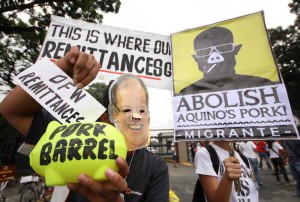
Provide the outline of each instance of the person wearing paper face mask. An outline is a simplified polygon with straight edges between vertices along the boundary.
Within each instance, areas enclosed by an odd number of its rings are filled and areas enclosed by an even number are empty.
[[[168,201],[169,191],[168,168],[163,160],[148,153],[143,149],[131,153],[126,160],[119,157],[116,159],[116,163],[119,168],[118,172],[111,169],[106,169],[105,174],[108,180],[107,181],[97,182],[90,177],[83,173],[78,178],[79,184],[69,184],[68,187],[71,191],[69,195],[67,193],[64,199],[51,200],[57,202],[80,202],[89,201],[96,202],[107,201],[111,202],[115,201],[119,202],[124,201]],[[54,120],[53,116],[43,109],[41,105],[28,94],[19,86],[18,86],[10,92],[1,103],[0,108],[1,113],[5,119],[25,137],[32,144],[36,144],[45,131],[49,123]],[[100,65],[93,56],[79,51],[78,47],[74,46],[70,50],[65,56],[55,62],[57,66],[71,77],[78,88],[82,88],[89,84],[96,76],[100,70]],[[143,170],[145,170],[148,175],[144,176]],[[135,167],[135,162],[141,163]],[[123,200],[122,194],[126,195]],[[148,163],[140,165],[144,162]],[[143,143],[138,146],[143,146]]]
[[[125,191],[121,193],[123,200],[131,202],[147,202],[158,201],[165,202],[169,201],[169,181],[168,168],[166,164],[161,158],[150,152],[145,148],[149,143],[149,124],[150,120],[149,107],[149,98],[147,89],[143,81],[137,76],[130,74],[124,74],[108,85],[110,90],[106,93],[109,100],[104,101],[104,107],[108,108],[109,120],[124,136],[128,151],[126,160],[129,170],[127,174],[124,178],[127,183],[127,187]],[[72,184],[72,190],[77,191],[86,197],[85,191],[86,187],[92,187],[96,182],[88,177],[89,179],[88,183],[84,184]],[[86,202],[89,200],[82,200],[79,202]]]
[[[149,122],[150,120],[148,103],[149,98],[146,86],[144,84],[140,78],[130,74],[125,74],[112,83],[109,93],[110,104],[108,109],[109,113],[110,119],[121,132],[124,136],[127,145],[127,149],[130,151],[147,146],[149,143]]]
[[[20,86],[16,86],[4,99],[1,103],[0,108],[1,113],[6,120],[17,130],[26,137],[26,142],[35,145],[47,129],[48,124],[55,119],[50,113],[43,109],[41,105],[35,100],[24,90]],[[115,160],[119,168],[119,173],[111,169],[107,169],[105,173],[108,180],[115,189],[106,186],[107,182],[99,182],[93,181],[90,177],[83,174],[78,177],[80,184],[80,190],[75,191],[84,192],[90,201],[121,201],[120,193],[126,189],[127,185],[126,181],[124,177],[128,172],[128,166],[125,160],[119,157]],[[95,60],[94,56],[86,53],[80,52],[77,46],[73,46],[65,56],[55,62],[55,64],[69,76],[73,78],[73,82],[77,85],[78,88],[82,88],[88,85],[95,78],[99,71],[100,67],[99,62]],[[68,195],[68,189],[67,192],[59,195],[64,197],[63,199],[51,200],[56,202],[69,201],[75,202],[76,201],[83,201],[76,194],[76,192],[72,192]],[[71,188],[78,185],[71,184]],[[75,193],[75,196],[71,194]],[[55,198],[55,194],[54,196],[51,198]]]
[[[128,151],[128,155],[126,159],[129,166],[129,173],[125,178],[128,184],[127,190],[124,194],[124,201],[169,201],[169,180],[168,169],[165,162],[157,156],[147,150],[145,147],[149,145],[150,135],[149,125],[150,121],[149,104],[149,97],[147,89],[143,81],[137,76],[130,74],[124,74],[110,84],[109,93],[108,92],[109,102],[108,111],[110,122],[114,124],[124,136]]]

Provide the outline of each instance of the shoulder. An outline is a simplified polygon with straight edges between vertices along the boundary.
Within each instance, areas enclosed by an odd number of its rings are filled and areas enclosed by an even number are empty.
[[[265,82],[269,84],[273,84],[275,83],[270,80],[269,79],[257,76],[249,75],[236,74],[236,78],[241,79],[248,79],[254,81],[258,81]]]
[[[177,95],[180,96],[184,95],[193,94],[195,90],[195,87],[194,89],[193,84],[190,85],[182,89]]]
[[[219,156],[220,152],[218,147],[215,145],[213,144],[205,147],[201,147],[197,152],[196,155],[198,159],[201,158],[203,162],[204,161],[211,161],[213,157],[214,158],[220,158]]]
[[[166,163],[163,159],[156,155],[146,149],[139,149],[141,150],[137,152],[140,152],[142,156],[142,158],[140,161],[140,166],[137,168],[142,170],[141,175],[142,173],[142,176],[149,180],[153,182],[160,181],[168,182],[169,180],[169,174],[168,167]]]
[[[44,109],[42,109],[42,110],[36,113],[34,118],[36,119],[34,121],[46,122],[50,122],[56,119],[49,113],[49,112]]]
[[[195,156],[198,157],[198,156],[201,157],[199,156],[204,157],[209,156],[209,153],[207,149],[205,148],[207,147],[200,147],[202,148],[198,149]]]
[[[137,155],[139,159],[143,162],[143,166],[145,166],[149,168],[156,168],[163,169],[167,169],[167,167],[166,163],[163,159],[151,152],[144,148],[134,151],[137,153],[134,155]]]
[[[195,158],[195,166],[196,168],[195,173],[198,174],[212,176],[217,176],[217,174],[214,169],[212,160],[213,156],[211,156],[206,148],[207,147],[203,147],[197,151]],[[217,158],[219,158],[218,155],[217,153]],[[216,160],[219,161],[219,160],[220,159]],[[214,146],[213,148],[215,149]]]
[[[240,148],[241,147],[242,147],[246,144],[243,142],[241,142],[238,144]]]
[[[275,146],[280,148],[281,147],[283,146],[278,142],[276,141],[272,144]]]
[[[237,74],[235,78],[236,81],[243,81],[243,83],[244,85],[250,87],[263,86],[272,85],[276,83],[266,78],[256,76],[248,75],[241,75]]]
[[[154,182],[158,180],[164,181],[168,182],[169,178],[168,166],[164,160],[156,155],[150,152],[147,149],[143,148],[134,151],[132,165],[129,170],[130,170],[128,176],[129,174],[128,180],[129,178],[131,182],[135,182],[140,183],[145,185],[146,182]],[[143,178],[144,182],[140,182]]]
[[[250,145],[252,145],[253,148],[256,148],[258,146],[256,144],[251,141],[249,141]]]
[[[272,143],[271,144],[272,147],[275,147],[279,144],[275,141]]]
[[[196,94],[194,93],[209,91],[213,89],[215,85],[213,85],[209,83],[205,82],[204,78],[199,80],[187,86],[180,91],[177,95],[181,95]]]
[[[43,128],[47,127],[50,122],[56,120],[49,112],[43,109],[41,111],[37,112],[34,116],[31,126],[31,128],[34,127]]]

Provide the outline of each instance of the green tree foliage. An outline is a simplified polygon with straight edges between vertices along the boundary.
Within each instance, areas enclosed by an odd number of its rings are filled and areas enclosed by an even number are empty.
[[[100,103],[103,105],[107,104],[106,103],[108,86],[106,83],[102,82],[98,83],[94,83],[88,86],[87,91],[90,94]]]
[[[275,57],[281,70],[282,76],[286,86],[288,92],[291,105],[293,109],[300,109],[300,95],[299,97],[300,89],[300,0],[293,0],[289,5],[291,13],[296,15],[295,21],[293,25],[291,25],[285,29],[280,26],[273,29],[269,29],[270,38]]]
[[[103,16],[101,13],[118,12],[121,4],[120,0],[50,0],[1,0],[0,7],[0,86],[14,87],[12,80],[14,76],[24,69],[30,66],[35,62],[46,34],[49,25],[51,20],[51,14],[59,16],[68,17],[75,19],[81,19],[90,22],[101,23]]]

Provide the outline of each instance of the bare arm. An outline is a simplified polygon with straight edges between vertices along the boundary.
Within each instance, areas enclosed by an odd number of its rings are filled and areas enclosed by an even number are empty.
[[[8,94],[2,102],[0,108],[1,106],[1,112],[4,118],[18,131],[23,135],[26,136],[27,133],[31,124],[33,117],[34,114],[41,109],[40,105],[28,94],[24,91],[21,87],[17,86]]]
[[[203,175],[199,175],[199,178],[202,184],[203,189],[208,201],[209,202],[228,202],[230,199],[231,192],[232,188],[232,184],[235,179],[239,179],[240,178],[242,173],[241,168],[239,161],[236,157],[230,157],[224,160],[225,169],[225,172],[221,179],[220,184],[218,181],[216,177],[212,176]]]
[[[35,113],[41,110],[41,106],[28,94],[20,87],[18,86],[7,95],[0,105],[0,109],[1,113],[8,122],[17,130],[23,135],[26,136],[30,127],[32,121]],[[89,84],[96,76],[100,68],[99,64],[92,55],[89,55],[85,53],[79,52],[79,49],[75,46],[70,49],[70,50],[65,56],[55,62],[56,65],[66,73],[73,78],[74,83],[80,88],[82,88]]]

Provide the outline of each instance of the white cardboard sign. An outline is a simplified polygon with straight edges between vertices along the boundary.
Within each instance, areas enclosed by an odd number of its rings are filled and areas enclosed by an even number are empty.
[[[71,78],[60,69],[52,62],[49,59],[45,58],[40,60],[35,64],[18,75],[15,79],[16,83],[20,86],[60,122],[64,124],[87,121],[96,121],[106,109],[84,89],[80,89],[76,87]]]
[[[168,36],[114,27],[61,17],[53,15],[43,46],[40,53],[40,58],[46,57],[53,60],[56,60],[64,56],[71,46],[77,45],[82,52],[94,55],[95,58],[102,66],[96,79],[100,81],[107,81],[114,80],[124,73],[128,73],[138,75],[145,82],[146,86],[151,87],[168,90],[172,90],[172,62],[170,41]]]

